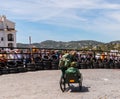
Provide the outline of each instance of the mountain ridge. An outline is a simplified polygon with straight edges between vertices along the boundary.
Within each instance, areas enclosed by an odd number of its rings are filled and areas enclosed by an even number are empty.
[[[100,47],[98,48],[102,47],[106,47],[107,50],[107,46],[109,49],[113,49],[115,46],[117,48],[118,47],[119,49],[120,45],[120,40],[112,41],[108,43],[101,42],[93,40],[87,40],[73,41],[63,42],[65,41],[59,41],[49,40],[45,40],[47,41],[43,41],[39,43],[32,43],[31,45],[38,48],[49,48],[64,49],[92,49],[98,47],[96,48]],[[30,44],[17,43],[17,47],[30,47]]]

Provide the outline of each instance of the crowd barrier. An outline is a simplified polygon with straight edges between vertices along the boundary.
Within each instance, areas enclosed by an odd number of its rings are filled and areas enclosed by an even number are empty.
[[[70,51],[73,49],[51,49],[29,48],[11,48],[13,49],[7,48],[0,48],[0,74],[3,74],[18,73],[31,71],[46,70],[59,70],[59,65],[58,67],[60,57],[65,53]],[[77,63],[77,68],[82,69],[115,69],[119,69],[120,67],[120,53],[118,52],[112,52],[112,56],[113,56],[111,59],[110,52],[109,53],[108,51],[106,56],[105,54],[103,59],[96,57],[98,53],[102,55],[103,52],[107,52],[105,51],[90,51],[76,50],[77,54],[79,54],[80,55],[76,55],[77,60],[76,58],[78,65]]]

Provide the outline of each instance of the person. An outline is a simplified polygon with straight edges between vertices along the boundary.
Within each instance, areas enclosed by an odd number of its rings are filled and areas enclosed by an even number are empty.
[[[78,68],[76,68],[77,66],[77,62],[71,62],[70,67],[64,72],[67,74],[73,73],[77,74],[77,75],[80,79],[81,75],[81,74]]]
[[[70,52],[71,62],[75,62],[73,61],[78,62],[78,55],[76,51],[72,51]]]
[[[59,62],[59,68],[60,68],[62,72],[62,76],[64,77],[65,72],[71,65],[71,64],[75,63],[74,62],[77,64],[75,65],[78,66],[77,63],[78,62],[77,57],[78,59],[76,51],[71,51],[69,52],[64,54],[61,58]],[[72,62],[73,62],[73,63],[72,63]]]
[[[60,59],[59,64],[59,68],[61,69],[62,73],[62,77],[64,77],[65,72],[70,65],[71,62],[70,55],[71,54],[67,53],[63,55]]]

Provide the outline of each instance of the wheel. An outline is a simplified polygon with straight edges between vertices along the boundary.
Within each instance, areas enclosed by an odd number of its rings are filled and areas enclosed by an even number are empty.
[[[63,93],[66,89],[65,80],[62,76],[60,79],[60,88],[62,91]]]
[[[35,68],[35,64],[33,63],[28,63],[26,69],[27,67],[27,71],[35,71],[36,69]]]
[[[9,72],[12,73],[18,73],[19,72],[17,68],[9,68]]]
[[[81,73],[81,76],[79,80],[79,89],[82,90],[82,85],[83,77]]]
[[[82,82],[80,80],[79,85],[79,89],[82,90]]]
[[[2,73],[3,74],[9,74],[10,72],[9,73],[9,68],[4,67],[4,69],[3,67],[1,71]]]

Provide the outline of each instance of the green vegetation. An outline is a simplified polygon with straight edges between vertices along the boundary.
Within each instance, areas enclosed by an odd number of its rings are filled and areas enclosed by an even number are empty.
[[[67,42],[57,41],[48,40],[44,41],[40,43],[33,43],[32,46],[34,46],[38,48],[48,48],[63,49],[71,49],[86,50],[107,50],[105,51],[114,50],[120,50],[120,40],[118,41],[114,41],[107,43],[100,42],[91,40],[74,41]],[[17,47],[29,47],[29,44],[23,44],[19,43],[18,42]]]

